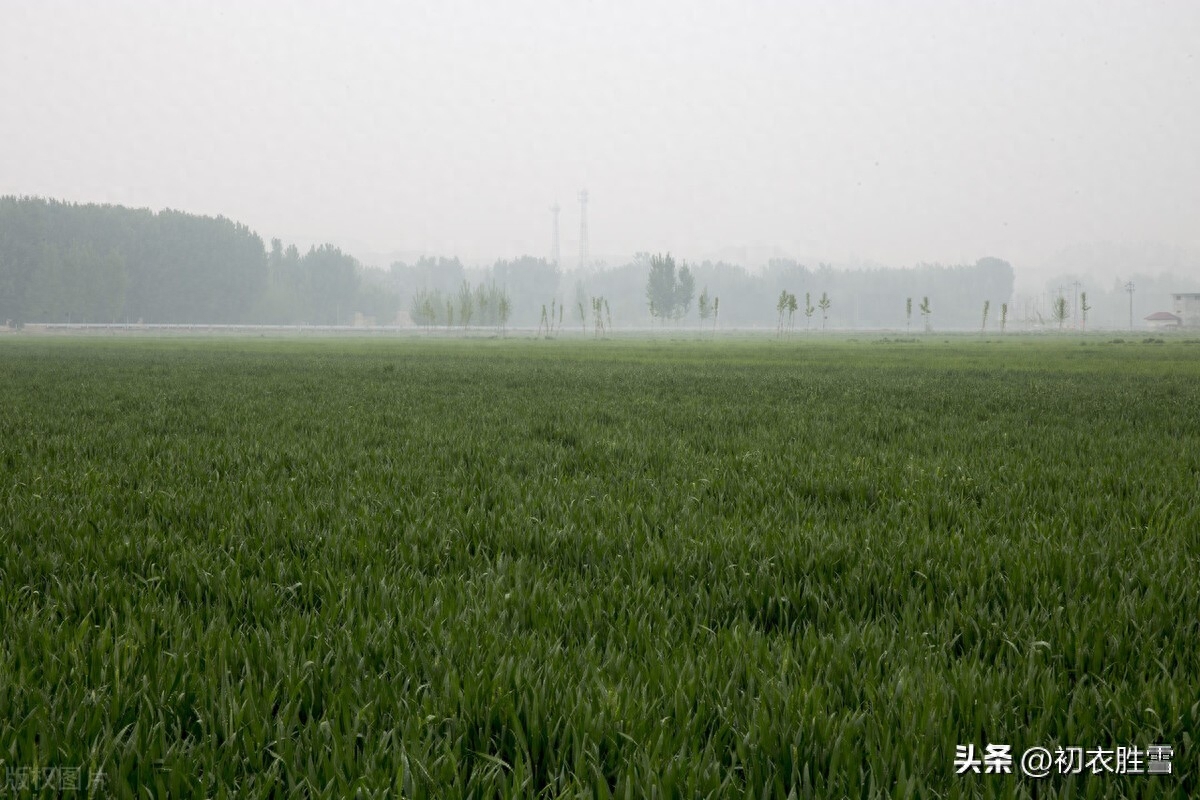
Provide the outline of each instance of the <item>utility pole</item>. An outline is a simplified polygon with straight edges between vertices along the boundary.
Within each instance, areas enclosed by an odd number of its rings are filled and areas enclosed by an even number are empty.
[[[1075,290],[1073,317],[1073,324],[1077,329],[1079,326],[1079,294],[1081,286],[1081,282],[1077,280],[1072,284]]]
[[[580,238],[580,248],[579,265],[580,269],[586,269],[589,265],[589,251],[588,232],[587,213],[588,193],[586,189],[580,191],[578,196],[581,207]]]
[[[1131,331],[1133,331],[1133,294],[1135,289],[1133,281],[1130,281],[1125,284],[1125,289],[1129,295],[1129,326]]]
[[[556,200],[554,204],[550,209],[553,216],[553,246],[552,257],[554,268],[560,268],[560,247],[559,224],[559,218],[560,206]]]

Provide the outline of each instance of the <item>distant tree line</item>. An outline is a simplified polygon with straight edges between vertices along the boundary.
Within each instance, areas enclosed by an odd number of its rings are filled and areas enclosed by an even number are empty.
[[[1012,301],[1014,273],[1007,261],[989,257],[968,265],[921,264],[910,268],[836,269],[825,263],[812,268],[787,259],[772,260],[760,271],[724,262],[675,263],[670,255],[636,254],[629,263],[613,267],[602,264],[567,276],[555,263],[528,255],[468,269],[458,258],[422,257],[411,263],[396,261],[387,268],[367,267],[330,244],[301,251],[274,238],[266,248],[261,237],[244,225],[225,218],[106,205],[82,205],[35,198],[0,197],[0,321],[346,324],[359,320],[418,326],[535,328],[552,318],[557,331],[564,316],[593,331],[667,324],[681,328],[712,326],[747,328],[792,328],[802,313],[806,330],[812,326],[817,298],[820,328],[912,328],[912,298],[922,298],[922,314],[927,330],[980,329],[980,310],[986,302],[997,308]]]
[[[937,310],[922,316],[932,330],[979,330],[982,303],[991,302],[995,308],[1012,300],[1015,275],[1009,262],[989,257],[967,265],[920,264],[909,268],[838,269],[825,263],[812,268],[787,259],[773,260],[758,272],[725,262],[677,262],[671,255],[642,252],[626,264],[565,273],[548,260],[529,256],[497,261],[490,267],[469,268],[456,258],[423,257],[414,262],[393,262],[388,269],[366,269],[363,280],[380,285],[401,298],[402,314],[416,324],[446,325],[446,299],[458,296],[462,283],[495,287],[511,299],[511,326],[534,330],[540,323],[542,306],[566,307],[572,322],[586,328],[592,297],[604,297],[616,328],[647,327],[663,324],[683,328],[713,326],[719,317],[721,326],[729,328],[778,327],[778,299],[783,292],[808,300],[791,314],[804,317],[805,328],[909,328],[916,309],[908,307],[908,298],[924,298],[926,307]],[[420,314],[425,300],[436,293],[442,300],[431,303],[433,316]]]

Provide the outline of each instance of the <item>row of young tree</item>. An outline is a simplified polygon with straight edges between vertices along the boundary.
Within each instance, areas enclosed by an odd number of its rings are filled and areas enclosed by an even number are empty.
[[[795,315],[799,308],[799,304],[796,295],[786,290],[782,290],[776,304],[777,317],[777,336],[793,333],[795,328]],[[827,327],[829,311],[832,306],[832,302],[827,293],[823,292],[815,307],[812,302],[811,293],[805,292],[805,304],[803,314],[806,319],[806,331],[810,328],[812,318],[817,308],[822,310],[822,331]]]
[[[551,262],[527,256],[511,261],[499,260],[490,268],[469,269],[456,259],[423,258],[412,264],[394,262],[388,271],[375,271],[376,280],[409,299],[437,291],[450,296],[463,280],[505,287],[512,300],[512,325],[533,330],[558,330],[573,317],[581,325],[585,322],[592,297],[604,297],[609,304],[614,324],[622,327],[716,325],[718,320],[735,327],[768,327],[772,319],[763,313],[766,291],[774,287],[768,303],[775,304],[797,284],[804,289],[805,309],[813,308],[807,324],[811,329],[820,308],[822,327],[911,327],[912,308],[905,319],[903,303],[910,290],[928,282],[928,293],[922,301],[927,329],[932,327],[932,305],[942,309],[937,321],[940,329],[968,329],[979,324],[978,310],[982,301],[1007,301],[1013,290],[1012,266],[997,259],[982,259],[977,264],[952,267],[925,265],[905,270],[835,270],[827,264],[811,270],[793,261],[774,260],[759,274],[728,264],[677,262],[671,254],[638,253],[632,263],[615,268],[601,267],[571,275],[559,271]],[[575,282],[573,300],[562,299],[571,279]],[[899,286],[901,290],[885,296],[879,286]],[[842,298],[836,316],[831,310],[833,297]],[[797,292],[797,304],[791,324],[794,328],[801,293]],[[820,298],[831,304],[823,309]],[[775,325],[780,326],[777,306]]]
[[[794,332],[796,312],[800,309],[796,294],[782,290],[776,303],[777,321],[776,328],[777,336],[781,337]],[[822,311],[822,330],[826,327],[831,300],[824,291],[814,308],[810,293],[806,293],[803,314],[806,318],[806,331],[810,326],[812,317],[817,307]],[[1060,295],[1055,298],[1052,306],[1051,317],[1061,331],[1072,313],[1066,298]],[[924,296],[918,308],[924,324],[924,329],[927,334],[932,331],[932,309],[928,295]],[[1080,298],[1081,304],[1079,308],[1082,314],[1082,329],[1086,331],[1088,314],[1094,307],[1088,303],[1087,292],[1082,292]],[[999,332],[1006,332],[1009,319],[1009,302],[1002,302],[1000,306]],[[987,332],[991,300],[985,300],[982,307],[981,332]],[[906,300],[906,330],[911,331],[913,312],[913,298],[909,296]]]
[[[422,289],[413,294],[409,314],[414,323],[428,329],[438,326],[453,328],[456,323],[463,329],[474,327],[496,328],[501,331],[506,327],[511,316],[511,301],[507,292],[491,284],[480,283],[473,288],[465,279],[455,294],[444,293],[439,289]]]

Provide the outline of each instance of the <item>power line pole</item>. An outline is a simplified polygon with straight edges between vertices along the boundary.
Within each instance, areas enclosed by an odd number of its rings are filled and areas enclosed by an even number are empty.
[[[579,265],[580,269],[586,269],[589,265],[589,251],[588,232],[587,213],[588,193],[585,189],[580,191],[578,196],[581,207],[580,236],[580,248]]]
[[[552,254],[553,264],[555,268],[560,267],[560,249],[559,220],[560,206],[556,200],[554,204],[550,209],[553,216],[553,247]]]
[[[1129,327],[1132,332],[1133,330],[1133,294],[1135,289],[1133,281],[1130,281],[1125,284],[1125,289],[1129,295]]]
[[[1073,324],[1077,329],[1079,326],[1079,294],[1081,286],[1080,281],[1076,280],[1073,284],[1075,291],[1073,317]]]

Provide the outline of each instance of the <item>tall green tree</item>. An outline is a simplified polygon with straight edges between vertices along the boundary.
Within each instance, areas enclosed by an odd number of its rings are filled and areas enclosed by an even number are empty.
[[[458,295],[459,305],[459,313],[460,325],[465,329],[469,326],[475,309],[474,294],[468,282],[465,279],[460,286]]]
[[[581,325],[581,332],[586,334],[587,317],[586,306],[589,299],[584,285],[582,281],[577,280],[575,287],[575,312]]]
[[[1069,316],[1069,304],[1064,296],[1059,295],[1055,300],[1052,306],[1052,318],[1058,322],[1060,332],[1066,320]]]
[[[499,322],[502,335],[506,334],[506,330],[511,314],[511,301],[506,291],[502,291],[498,301],[498,308]]]
[[[443,300],[440,292],[436,290],[432,291],[425,289],[420,289],[412,295],[411,301],[410,316],[414,324],[430,329],[438,323],[438,310],[443,307]]]
[[[675,261],[668,252],[665,256],[660,254],[651,256],[649,260],[649,270],[646,286],[646,297],[652,318],[669,318],[672,314],[676,281],[676,268]]]
[[[329,243],[318,247],[313,247],[298,261],[297,272],[292,278],[296,281],[303,317],[302,322],[320,325],[342,324],[351,318],[358,304],[358,295],[360,283],[360,266],[356,259]]]
[[[675,261],[669,253],[665,255],[655,255],[650,258],[649,269],[646,286],[646,296],[652,317],[677,320],[687,314],[694,296],[695,278],[686,263],[677,270]]]
[[[675,320],[685,318],[689,312],[695,293],[695,279],[690,267],[684,262],[679,271],[675,294]]]

